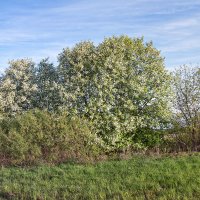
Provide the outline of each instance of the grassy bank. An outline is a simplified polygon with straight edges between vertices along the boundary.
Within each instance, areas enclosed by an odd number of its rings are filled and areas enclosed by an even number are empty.
[[[136,157],[130,160],[114,161],[109,161],[91,165],[64,164],[57,166],[41,166],[29,168],[19,168],[15,167],[5,168],[1,168],[0,173],[0,199],[88,199],[171,199],[199,199],[200,195],[200,154],[195,155],[190,155],[175,157],[164,157],[160,158],[156,157]]]

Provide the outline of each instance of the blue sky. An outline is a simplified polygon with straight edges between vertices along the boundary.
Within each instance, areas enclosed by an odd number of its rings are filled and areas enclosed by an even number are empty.
[[[104,37],[125,34],[131,37],[139,37],[143,36],[146,41],[152,40],[155,47],[159,49],[165,58],[165,64],[168,69],[184,64],[199,64],[200,58],[200,0],[74,0],[8,0],[6,1],[0,1],[0,71],[4,71],[7,66],[8,60],[30,57],[36,62],[43,58],[48,57],[54,62],[57,60],[57,55],[67,46],[72,46],[76,43],[82,40],[92,40],[97,44],[102,41]]]

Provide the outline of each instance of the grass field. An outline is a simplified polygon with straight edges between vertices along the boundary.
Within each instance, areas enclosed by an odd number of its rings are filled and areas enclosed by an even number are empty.
[[[146,200],[151,199],[171,199],[176,200],[181,199],[200,199],[200,154],[195,155],[190,155],[174,157],[135,157],[131,160],[113,161],[104,162],[93,165],[63,164],[56,166],[40,166],[28,168],[6,167],[2,167],[0,171],[0,199],[57,199],[83,199],[87,200],[92,199],[142,199]]]

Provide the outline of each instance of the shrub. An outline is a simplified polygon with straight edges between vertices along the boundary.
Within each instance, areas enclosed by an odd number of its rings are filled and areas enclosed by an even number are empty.
[[[147,148],[152,148],[158,146],[162,143],[163,139],[164,132],[163,130],[159,130],[147,128],[145,128],[141,129],[143,128],[136,130],[136,133],[133,138],[134,143],[138,143]]]
[[[164,139],[164,145],[161,147],[166,150],[164,151],[170,152],[174,152],[193,151],[200,151],[200,128],[190,126],[182,127],[178,125],[174,127],[171,129]]]
[[[84,119],[73,117],[69,118],[67,113],[52,114],[48,112],[44,111],[34,110],[35,111],[30,111],[22,115],[19,115],[14,118],[9,118],[3,119],[0,123],[0,152],[1,156],[6,157],[11,164],[34,163],[39,161],[43,161],[52,163],[64,161],[69,160],[82,161],[86,161],[97,155],[99,151],[99,147],[98,140],[94,134],[92,134],[92,126],[89,122]]]

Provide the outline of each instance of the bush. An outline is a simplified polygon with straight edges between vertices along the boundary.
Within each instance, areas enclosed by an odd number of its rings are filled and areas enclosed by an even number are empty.
[[[6,118],[0,121],[0,150],[1,158],[6,157],[8,162],[13,163],[11,164],[34,163],[40,161],[50,162],[51,163],[60,162],[68,160],[81,161],[86,161],[98,155],[99,149],[98,139],[96,138],[95,134],[92,134],[92,125],[86,120],[75,117],[69,118],[66,113],[52,114],[45,111],[34,110],[26,113],[22,115],[19,115],[14,118]]]
[[[134,134],[133,141],[134,143],[138,143],[147,148],[153,148],[160,145],[162,143],[163,139],[164,132],[163,130],[159,130],[147,128],[141,128],[137,130],[135,136]]]
[[[182,127],[178,125],[171,129],[164,139],[164,144],[162,148],[166,150],[168,152],[175,152],[192,151],[200,151],[200,128],[198,127],[194,127],[190,126]]]

